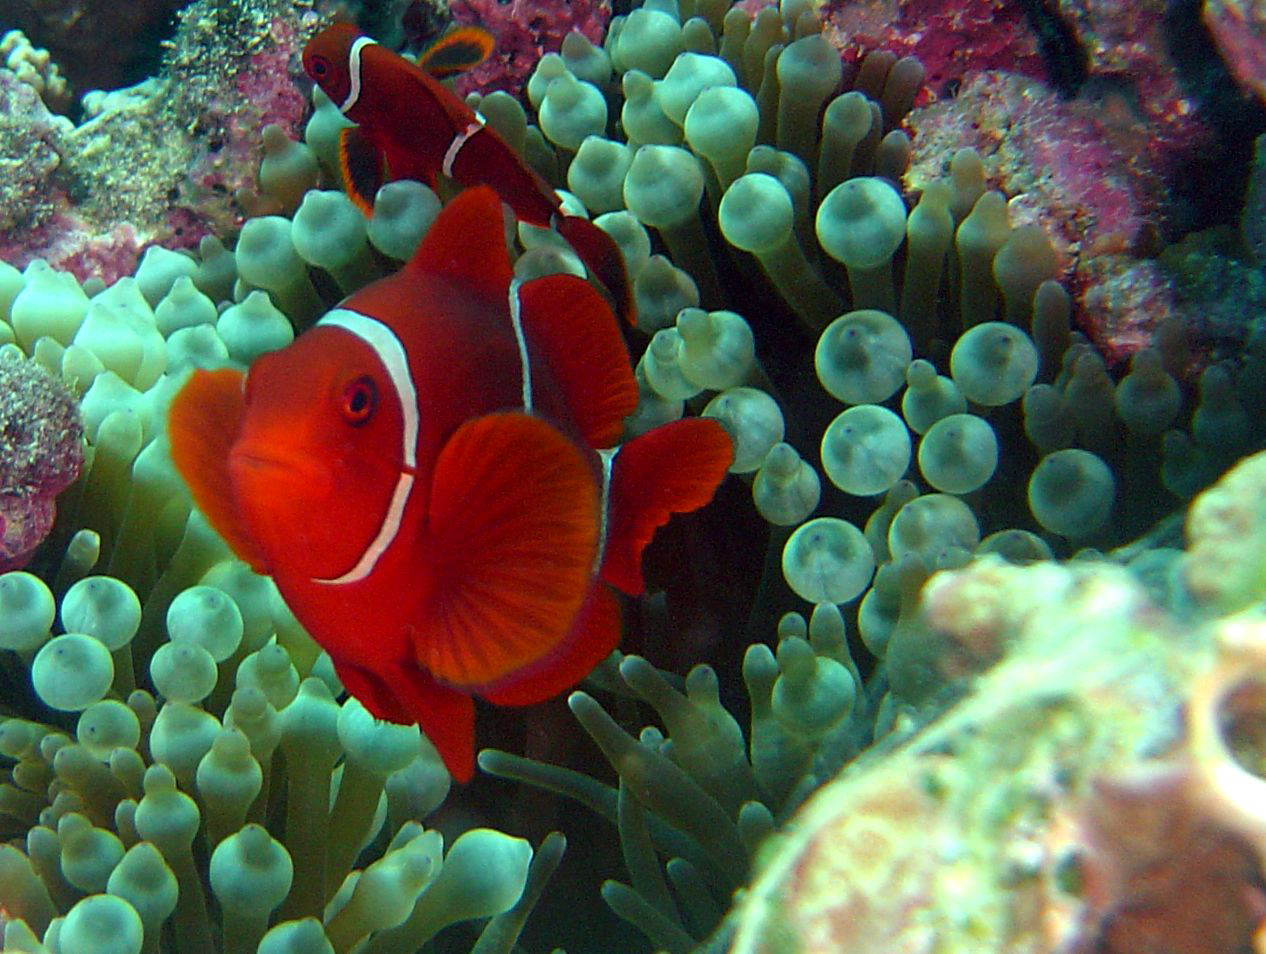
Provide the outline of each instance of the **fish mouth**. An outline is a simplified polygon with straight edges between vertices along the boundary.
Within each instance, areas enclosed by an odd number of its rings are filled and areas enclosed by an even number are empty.
[[[328,472],[306,460],[300,455],[286,452],[281,448],[248,445],[243,447],[235,447],[229,454],[229,469],[240,479],[251,481],[263,479],[294,485],[300,485],[310,490],[328,487],[330,480]]]

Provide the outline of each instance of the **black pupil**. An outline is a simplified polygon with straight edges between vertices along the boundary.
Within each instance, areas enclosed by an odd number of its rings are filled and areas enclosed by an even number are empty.
[[[362,385],[354,389],[350,400],[349,407],[352,413],[358,415],[367,410],[369,403],[369,398],[368,389]]]
[[[324,75],[326,68],[324,62],[318,61],[314,63],[314,71],[319,75]]]

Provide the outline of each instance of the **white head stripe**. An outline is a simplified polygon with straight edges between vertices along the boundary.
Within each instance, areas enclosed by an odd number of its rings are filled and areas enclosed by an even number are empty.
[[[418,429],[418,409],[416,391],[408,365],[407,355],[401,342],[389,327],[373,318],[345,308],[335,308],[321,318],[317,325],[342,328],[368,344],[383,365],[401,405],[402,417],[402,468],[394,492],[377,534],[351,570],[337,578],[314,580],[321,583],[342,584],[360,581],[369,575],[379,559],[396,537],[414,480],[412,472],[416,465],[416,448]]]
[[[470,124],[454,136],[447,149],[442,164],[442,171],[444,175],[451,178],[453,165],[462,148],[472,136],[483,127],[485,120],[480,114],[475,113],[476,122]]]
[[[369,37],[361,36],[355,40],[349,52],[348,66],[350,83],[350,88],[347,98],[339,106],[340,112],[346,114],[357,102],[362,89],[361,70],[361,54],[364,47],[377,43]]]
[[[374,539],[365,550],[354,567],[340,577],[325,579],[314,579],[313,582],[337,585],[357,582],[367,577],[373,570],[378,560],[394,540],[399,530],[414,478],[411,473],[401,473],[399,477],[387,512]]]
[[[531,369],[521,317],[521,302],[518,294],[523,283],[517,278],[513,278],[510,284],[508,296],[511,322],[520,358],[522,386],[522,404],[526,412],[532,412],[532,392]]]
[[[393,331],[378,320],[346,308],[335,308],[322,317],[317,324],[321,326],[341,328],[359,338],[370,346],[386,370],[401,406],[403,424],[401,453],[404,467],[410,469],[416,467],[416,446],[418,431],[418,407],[416,391],[409,368],[405,349]]]
[[[610,493],[614,461],[620,450],[618,446],[614,448],[596,450],[602,462],[602,488],[600,504],[600,530],[593,572],[596,576],[600,568],[604,557],[608,531],[609,516]]]

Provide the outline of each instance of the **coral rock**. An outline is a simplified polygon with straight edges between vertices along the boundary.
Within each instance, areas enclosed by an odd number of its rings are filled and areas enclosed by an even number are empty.
[[[9,348],[0,353],[0,571],[23,566],[51,528],[56,511],[55,496],[76,479],[83,463],[82,428],[77,404],[68,389],[37,364]]]

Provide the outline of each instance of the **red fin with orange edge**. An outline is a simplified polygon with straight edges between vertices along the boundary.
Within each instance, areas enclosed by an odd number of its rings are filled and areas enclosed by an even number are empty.
[[[639,394],[624,342],[608,304],[590,284],[574,275],[554,274],[528,282],[519,287],[523,332],[548,365],[585,440],[593,447],[609,447],[618,439],[624,418],[635,410]]]
[[[197,370],[173,398],[168,414],[168,433],[172,461],[190,489],[196,505],[237,556],[249,564],[256,573],[269,573],[266,561],[250,534],[241,523],[234,502],[228,467],[229,452],[239,433],[245,412],[243,388],[244,373],[236,370],[203,371]]]
[[[629,279],[623,257],[619,247],[611,236],[589,220],[579,216],[560,215],[555,224],[556,230],[572,247],[580,258],[611,295],[616,313],[629,325],[635,324],[636,314],[632,284]]]
[[[606,584],[599,583],[593,586],[566,638],[554,654],[522,669],[511,676],[477,690],[480,696],[499,706],[521,706],[534,704],[556,696],[576,685],[616,648],[621,634],[620,608],[613,591]]]
[[[495,47],[495,38],[485,29],[475,26],[466,26],[451,31],[437,40],[420,54],[417,61],[418,66],[435,77],[442,78],[472,69],[486,60]]]
[[[428,532],[421,542],[435,582],[413,631],[414,652],[419,664],[443,684],[465,689],[493,683],[553,653],[564,642],[590,586],[596,554],[598,531],[598,490],[591,463],[579,447],[544,420],[517,411],[487,415],[465,422],[448,441],[437,458],[432,482]]]
[[[364,214],[371,215],[377,192],[387,179],[385,159],[382,153],[358,127],[343,127],[339,134],[339,148],[338,152],[340,176],[346,193]]]
[[[481,186],[464,190],[443,208],[426,233],[419,247],[406,267],[415,270],[438,273],[458,283],[466,282],[476,287],[508,288],[511,272],[501,201],[492,188]]]
[[[688,418],[667,423],[620,447],[613,462],[606,547],[599,577],[628,594],[638,594],[644,589],[640,556],[657,528],[667,522],[671,514],[691,512],[707,504],[724,478],[733,458],[732,441],[719,423],[707,418]]]

